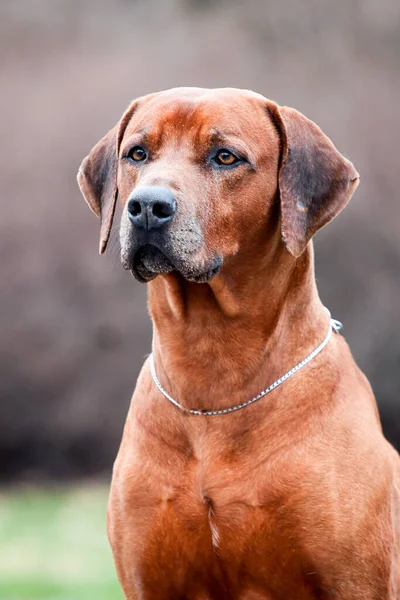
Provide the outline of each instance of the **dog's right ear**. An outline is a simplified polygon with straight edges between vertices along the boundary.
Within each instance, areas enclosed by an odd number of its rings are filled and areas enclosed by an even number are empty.
[[[85,157],[80,166],[77,177],[78,183],[81,191],[90,208],[101,220],[99,253],[103,254],[107,246],[111,231],[118,193],[117,184],[118,162],[118,155],[120,146],[125,130],[136,107],[135,101],[124,114],[118,124],[112,129],[94,146],[89,155]]]

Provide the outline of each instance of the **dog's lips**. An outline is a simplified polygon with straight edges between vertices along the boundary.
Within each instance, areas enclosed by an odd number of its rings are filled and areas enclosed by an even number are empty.
[[[221,257],[217,256],[212,263],[206,270],[193,271],[185,273],[181,272],[184,277],[189,281],[199,283],[205,283],[209,281],[218,274],[222,266],[222,261]]]
[[[204,283],[210,281],[219,272],[223,262],[220,256],[215,257],[209,264],[196,268],[178,260],[172,261],[164,252],[154,245],[146,244],[137,249],[128,268],[137,280],[144,283],[153,280],[157,275],[170,273],[174,271],[178,272],[188,281],[199,283]]]
[[[133,258],[133,263],[130,269],[132,273],[139,281],[144,282],[150,281],[160,274],[164,274],[173,271],[175,267],[163,252],[155,246],[147,244],[138,248]]]

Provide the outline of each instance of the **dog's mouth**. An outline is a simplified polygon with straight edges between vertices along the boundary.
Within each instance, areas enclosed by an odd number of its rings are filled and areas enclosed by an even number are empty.
[[[150,281],[160,274],[164,274],[172,272],[175,268],[171,262],[162,251],[153,245],[148,244],[139,248],[136,252],[133,258],[133,263],[130,270],[136,279],[141,282],[146,282]]]
[[[222,258],[218,256],[208,264],[197,268],[183,260],[171,260],[164,252],[154,245],[147,244],[138,248],[134,255],[131,263],[128,267],[134,277],[140,282],[145,283],[150,281],[159,275],[170,273],[176,271],[189,281],[200,283],[204,283],[210,280],[219,272],[222,265]]]

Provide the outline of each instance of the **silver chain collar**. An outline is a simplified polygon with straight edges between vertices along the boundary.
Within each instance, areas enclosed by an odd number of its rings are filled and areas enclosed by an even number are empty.
[[[209,410],[187,409],[169,395],[162,386],[156,374],[153,353],[150,357],[150,369],[153,380],[159,390],[171,403],[184,412],[194,415],[213,416],[231,413],[246,407],[254,403],[271,392],[305,366],[319,354],[329,342],[333,331],[337,334],[343,326],[341,322],[331,318],[329,310],[325,308],[329,315],[330,320],[329,329],[323,341],[305,358],[278,379],[267,388],[251,399],[243,403],[228,408],[213,411]]]

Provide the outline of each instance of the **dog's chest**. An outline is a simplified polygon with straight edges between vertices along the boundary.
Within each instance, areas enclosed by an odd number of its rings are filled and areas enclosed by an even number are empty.
[[[211,437],[199,452],[183,454],[176,451],[171,444],[164,446],[162,452],[154,447],[154,441],[144,447],[140,444],[118,458],[110,504],[110,536],[115,554],[123,556],[116,547],[130,547],[129,555],[124,557],[125,566],[144,582],[157,582],[160,587],[166,584],[180,593],[191,585],[190,597],[196,598],[196,588],[214,590],[208,598],[247,598],[246,591],[259,589],[273,590],[275,585],[281,589],[283,580],[291,573],[287,591],[289,598],[295,585],[297,599],[309,598],[309,590],[319,584],[315,580],[315,569],[302,558],[291,504],[293,500],[287,492],[290,476],[276,478],[274,466],[264,461],[262,455],[255,459],[249,442],[249,451],[231,453],[229,444],[216,453]],[[113,521],[125,523],[124,530],[113,536]],[[266,592],[256,597],[273,599],[274,595]]]

